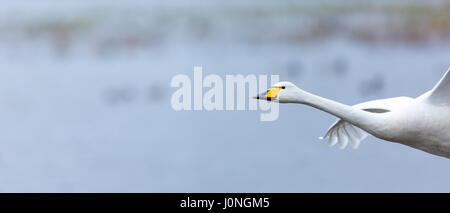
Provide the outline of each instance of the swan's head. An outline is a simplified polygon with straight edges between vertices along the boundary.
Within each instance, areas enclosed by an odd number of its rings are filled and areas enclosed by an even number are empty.
[[[265,92],[260,94],[253,98],[264,100],[277,102],[282,103],[294,103],[298,101],[299,93],[300,89],[290,82],[279,82],[273,86]]]

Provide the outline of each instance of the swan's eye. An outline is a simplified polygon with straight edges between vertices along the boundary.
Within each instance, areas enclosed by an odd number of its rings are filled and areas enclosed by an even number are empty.
[[[283,86],[280,88],[284,89],[287,87]]]

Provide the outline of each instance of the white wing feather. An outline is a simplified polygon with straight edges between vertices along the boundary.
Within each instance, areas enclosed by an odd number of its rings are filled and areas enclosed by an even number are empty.
[[[342,119],[338,119],[328,130],[326,134],[319,139],[328,139],[329,147],[338,144],[341,149],[343,149],[349,144],[355,149],[359,147],[361,141],[368,137],[370,134],[356,126]],[[417,99],[415,99],[407,97],[398,97],[396,98],[384,99],[371,101],[355,105],[353,107],[373,113],[386,113],[398,110],[402,110],[402,107],[406,106]],[[426,99],[432,104],[448,106],[450,105],[450,68],[437,85],[430,91],[424,94],[420,97],[418,99]]]
[[[447,106],[450,105],[450,68],[445,74],[441,80],[439,82],[430,92],[428,98],[429,102],[433,104],[439,105],[443,105]]]
[[[370,135],[370,134],[356,126],[353,125],[345,120],[339,119],[329,128],[325,136],[319,138],[322,139],[328,139],[329,146],[333,146],[339,144],[340,149],[344,149],[349,144],[355,149],[357,149],[362,141]],[[414,100],[414,99],[406,97],[399,97],[395,98],[385,99],[371,101],[352,106],[353,107],[370,112],[375,113],[384,113],[389,112],[393,110],[397,107]]]
[[[357,149],[359,146],[361,141],[365,139],[369,134],[363,130],[343,120],[339,120],[331,126],[324,137],[321,137],[321,139],[327,139],[328,137],[329,145],[329,146],[333,146],[337,144],[339,144],[339,148],[341,149],[345,149],[349,142],[352,147],[352,148]]]

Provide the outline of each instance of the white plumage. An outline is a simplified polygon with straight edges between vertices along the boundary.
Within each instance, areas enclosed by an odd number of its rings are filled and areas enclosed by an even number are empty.
[[[358,127],[353,125],[352,124],[341,119],[338,119],[327,131],[324,137],[320,137],[320,139],[328,139],[328,144],[332,146],[339,144],[339,148],[345,149],[350,142],[352,148],[356,149],[360,146],[361,141],[371,135]],[[374,113],[386,113],[392,110],[398,109],[407,104],[412,102],[414,99],[406,97],[398,97],[394,98],[378,100],[361,103],[353,106],[355,108]],[[385,108],[389,105],[389,110]]]
[[[344,149],[347,146],[349,142],[352,147],[352,148],[357,149],[359,146],[361,141],[365,139],[369,134],[363,130],[351,124],[340,119],[337,122],[331,126],[324,137],[320,137],[320,139],[324,139],[328,138],[328,142],[329,146],[333,146],[337,144],[339,144],[340,149]]]
[[[436,155],[450,158],[450,68],[444,76],[434,88],[430,91],[425,93],[417,98],[401,97],[371,101],[351,106],[346,105],[312,94],[300,89],[290,82],[281,82],[276,84],[269,90],[270,92],[260,94],[257,98],[282,103],[295,103],[307,105],[329,113],[339,118],[337,122],[332,125],[321,139],[327,139],[330,146],[338,145],[342,150],[349,144],[356,149],[360,144],[369,134],[381,139],[402,144]]]

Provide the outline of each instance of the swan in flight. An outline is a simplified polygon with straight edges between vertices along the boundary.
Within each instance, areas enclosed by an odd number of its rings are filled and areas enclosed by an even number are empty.
[[[339,118],[339,120],[331,126],[322,139],[327,139],[330,146],[338,144],[342,150],[349,144],[355,149],[359,146],[360,142],[370,134],[383,140],[399,143],[405,145],[439,156],[450,158],[450,68],[444,76],[432,90],[416,98],[400,97],[371,101],[351,106],[336,102],[307,92],[301,89],[289,82],[280,82],[274,85],[268,91],[258,95],[254,98],[258,99],[283,103],[292,103],[308,105],[331,114]]]

